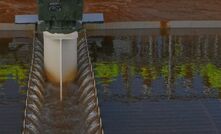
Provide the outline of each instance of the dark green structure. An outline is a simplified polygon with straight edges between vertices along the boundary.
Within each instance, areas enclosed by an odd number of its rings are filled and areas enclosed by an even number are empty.
[[[83,0],[38,0],[38,8],[39,22],[38,29],[41,31],[48,31],[54,33],[69,33],[78,30],[81,26],[81,22],[83,14]]]

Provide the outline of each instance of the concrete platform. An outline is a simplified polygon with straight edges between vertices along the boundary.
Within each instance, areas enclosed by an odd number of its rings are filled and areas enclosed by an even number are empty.
[[[11,38],[24,37],[28,37],[32,38],[34,35],[34,31],[32,30],[0,30],[0,38]]]
[[[87,28],[87,35],[90,36],[117,36],[115,35],[122,36],[126,36],[130,35],[133,36],[140,35],[144,36],[153,35],[160,35],[162,30],[163,29],[157,28],[153,28],[135,29],[105,29]],[[172,29],[167,29],[167,32],[171,35],[175,35],[179,36],[186,35],[201,35],[210,34],[212,35],[217,34],[221,34],[221,28],[174,28]]]
[[[84,13],[83,15],[82,22],[85,23],[102,23],[104,22],[104,18],[103,13]],[[39,20],[38,15],[16,15],[15,18],[15,23],[18,24],[34,24],[38,22]]]
[[[38,20],[38,15],[16,15],[15,18],[15,23],[18,24],[28,24],[28,23],[32,24],[37,23],[39,19]]]
[[[87,24],[86,23],[85,28],[89,30],[100,29],[107,29],[111,30],[116,29],[143,29],[147,28],[151,29],[162,28],[199,28],[221,28],[221,21],[217,20],[200,21],[196,21],[187,20],[183,21],[167,21],[169,22],[161,21],[143,21],[119,22],[113,22],[101,24]]]
[[[21,24],[7,23],[0,23],[0,30],[3,31],[5,30],[10,31],[14,30],[15,32],[15,30],[18,31],[16,30],[21,31],[25,31],[23,30],[28,31],[29,30],[34,31],[35,29],[35,24]]]
[[[102,17],[101,15],[97,15],[97,19],[91,20],[93,17],[91,16],[83,21],[83,24],[85,21],[84,27],[85,29],[90,30],[115,30],[142,29],[188,29],[211,29],[216,30],[217,28],[221,28],[221,21],[212,21],[214,20],[208,21],[170,21],[166,22],[156,21],[144,21],[124,22],[117,22],[103,23],[99,23],[102,22]],[[16,24],[10,23],[0,23],[0,30],[35,30],[35,24],[27,24],[25,19],[24,22],[24,24],[22,20]],[[33,20],[29,21],[32,22]]]

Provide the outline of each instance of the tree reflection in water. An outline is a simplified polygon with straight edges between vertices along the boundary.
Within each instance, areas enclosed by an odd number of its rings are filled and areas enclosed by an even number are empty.
[[[26,95],[27,85],[29,70],[29,64],[31,60],[31,47],[32,39],[28,37],[18,38],[14,37],[16,38],[0,38],[0,88],[0,92],[7,97],[7,93],[13,94],[13,93],[17,92],[21,95]],[[8,88],[4,88],[7,84],[8,82],[12,87]],[[17,86],[17,84],[19,89],[15,88],[11,88]]]
[[[157,36],[153,35],[149,36],[143,36],[140,35],[136,36],[119,36],[107,37],[103,36],[99,37],[90,37],[89,40],[90,50],[94,65],[95,75],[97,80],[97,84],[99,88],[100,96],[104,94],[107,96],[103,98],[109,99],[126,101],[143,99],[147,98],[152,99],[178,99],[210,97],[219,97],[219,93],[221,88],[221,62],[219,61],[221,49],[221,43],[219,40],[220,36],[218,35],[179,36],[173,35]],[[95,40],[104,40],[98,45]]]

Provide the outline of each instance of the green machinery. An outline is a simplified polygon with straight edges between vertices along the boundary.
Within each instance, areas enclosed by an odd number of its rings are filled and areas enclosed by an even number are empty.
[[[74,31],[79,30],[81,27],[81,22],[83,14],[83,0],[38,0],[38,11],[39,19],[38,30],[43,31],[48,31],[52,33],[70,33]]]

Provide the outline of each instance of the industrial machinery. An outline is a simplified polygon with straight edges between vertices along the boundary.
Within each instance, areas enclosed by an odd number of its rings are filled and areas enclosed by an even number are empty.
[[[83,0],[38,0],[38,10],[39,20],[40,20],[38,25],[40,31],[48,31],[52,33],[70,33],[76,30],[79,30],[81,26],[82,15],[83,9]]]

